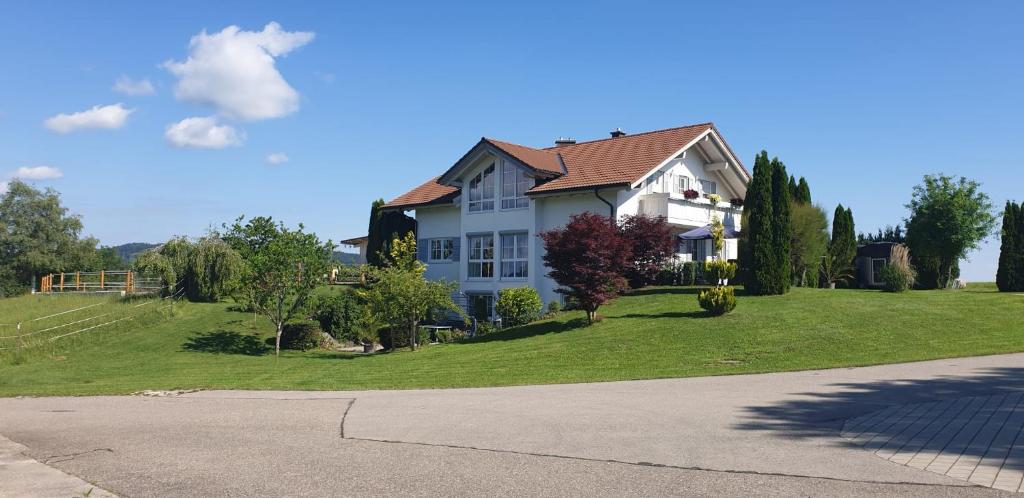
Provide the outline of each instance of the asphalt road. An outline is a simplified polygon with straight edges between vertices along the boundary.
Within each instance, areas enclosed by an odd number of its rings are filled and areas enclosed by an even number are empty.
[[[26,446],[25,455],[122,496],[363,496],[472,495],[481,496],[764,495],[787,496],[985,496],[1005,494],[939,474],[889,462],[839,436],[845,420],[893,405],[1024,390],[1024,355],[1004,355],[873,367],[775,374],[586,384],[443,390],[341,392],[274,392],[206,391],[174,397],[0,398],[0,435]],[[0,497],[17,495],[0,480]]]

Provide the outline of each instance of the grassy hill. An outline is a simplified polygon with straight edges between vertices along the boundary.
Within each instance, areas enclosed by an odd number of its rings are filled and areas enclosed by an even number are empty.
[[[565,312],[558,317],[458,344],[428,346],[419,351],[369,355],[329,352],[287,352],[277,359],[263,344],[272,331],[264,319],[229,310],[228,303],[176,305],[173,317],[86,336],[74,343],[60,344],[42,354],[15,357],[0,355],[0,395],[23,395],[128,393],[145,389],[205,388],[274,389],[342,389],[459,387],[661,378],[841,367],[1024,351],[1024,333],[1019,322],[1024,314],[1024,295],[997,293],[989,285],[962,291],[918,291],[895,295],[876,291],[796,289],[786,296],[740,298],[736,312],[720,318],[706,318],[697,306],[693,288],[654,288],[637,291],[602,309],[604,321],[589,327],[583,326],[581,312]],[[13,309],[26,297],[0,301],[0,316]]]

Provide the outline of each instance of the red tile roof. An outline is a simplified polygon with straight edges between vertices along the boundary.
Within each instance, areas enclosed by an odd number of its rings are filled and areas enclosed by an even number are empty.
[[[531,194],[553,192],[618,185],[629,185],[639,180],[650,171],[708,130],[713,130],[721,137],[712,122],[596,140],[561,146],[538,149],[487,138],[482,139],[533,168],[558,175],[552,180],[539,184],[526,193]],[[458,188],[439,184],[436,177],[388,203],[384,207],[409,209],[414,207],[444,202],[453,198]],[[746,171],[741,162],[739,167]]]
[[[439,177],[434,177],[421,185],[385,204],[384,208],[400,208],[410,209],[416,207],[439,203],[449,200],[455,196],[459,190],[459,188],[440,184],[437,181]]]

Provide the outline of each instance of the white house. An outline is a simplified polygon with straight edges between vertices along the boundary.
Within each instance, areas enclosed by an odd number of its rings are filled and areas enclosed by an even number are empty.
[[[729,201],[744,198],[750,175],[712,123],[707,123],[629,135],[617,129],[609,138],[583,142],[559,138],[553,147],[533,148],[483,137],[448,170],[386,204],[384,208],[415,212],[418,223],[419,256],[427,265],[426,278],[457,282],[470,310],[491,309],[498,290],[509,287],[531,286],[537,289],[545,303],[561,298],[543,263],[543,244],[537,233],[566,225],[571,215],[587,211],[617,218],[640,213],[666,217],[676,235],[706,226],[716,214],[732,232],[740,231],[740,208]],[[677,256],[685,260],[711,258],[710,240],[679,240]],[[736,259],[736,240],[727,240],[724,257]]]

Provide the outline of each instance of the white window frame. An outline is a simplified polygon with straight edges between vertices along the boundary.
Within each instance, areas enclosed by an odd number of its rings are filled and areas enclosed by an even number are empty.
[[[495,204],[495,176],[499,172],[495,162],[492,162],[473,178],[469,183],[467,204],[469,212],[476,212],[493,211]],[[490,192],[488,197],[488,187]]]
[[[529,241],[528,232],[517,232],[501,233],[499,242],[501,259],[500,266],[500,278],[504,280],[526,280],[529,276]],[[511,246],[506,248],[506,241],[511,241]],[[506,274],[506,268],[511,269],[510,274]]]
[[[428,246],[428,262],[434,263],[451,262],[454,251],[454,240],[451,238],[435,238],[433,239],[429,239]]]
[[[711,194],[717,194],[717,184],[715,181],[704,179],[702,179],[699,181],[702,193],[706,197]],[[707,189],[707,185],[711,185],[711,190]]]
[[[691,177],[684,175],[678,175],[676,183],[677,193],[682,194],[687,190],[691,189]]]
[[[486,280],[494,279],[494,236],[491,234],[476,234],[467,236],[468,259],[467,274],[467,279]],[[474,240],[480,240],[481,244],[479,248],[474,246]],[[489,268],[491,274],[486,276],[484,270]],[[477,275],[474,275],[474,268],[476,268]],[[489,241],[489,247],[485,246]]]
[[[525,171],[508,161],[502,160],[501,165],[501,209],[506,210],[523,209],[529,207],[529,200],[524,193],[532,187],[532,179]],[[506,186],[511,188],[511,195],[507,195]]]

